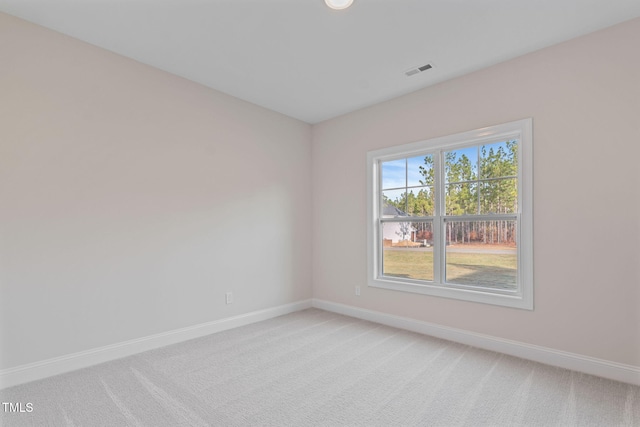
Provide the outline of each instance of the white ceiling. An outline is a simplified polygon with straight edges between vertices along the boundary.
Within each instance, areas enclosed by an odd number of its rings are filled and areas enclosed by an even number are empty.
[[[0,10],[178,75],[237,97],[310,123],[316,123],[364,107],[584,34],[640,16],[640,0],[355,0],[351,8],[341,11],[328,9],[322,0],[0,0]],[[436,68],[410,77],[404,75],[405,70],[431,62]]]

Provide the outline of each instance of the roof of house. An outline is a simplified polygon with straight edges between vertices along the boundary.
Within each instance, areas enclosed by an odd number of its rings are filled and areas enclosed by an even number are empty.
[[[384,203],[383,206],[383,213],[382,211],[383,216],[389,216],[393,217],[404,216],[408,216],[408,214],[394,206],[388,203]]]

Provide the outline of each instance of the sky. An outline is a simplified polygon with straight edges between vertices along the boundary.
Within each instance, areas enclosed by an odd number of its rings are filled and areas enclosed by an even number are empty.
[[[394,160],[382,163],[382,189],[398,189],[396,190],[387,190],[384,194],[393,199],[390,194],[399,195],[403,193],[405,187],[410,187],[421,186],[420,180],[424,179],[419,169],[420,166],[425,166],[424,160],[426,155],[424,155],[402,159]],[[456,160],[465,154],[474,166],[474,172],[477,173],[479,150],[479,146],[473,146],[445,152],[445,154],[451,152],[455,153]],[[506,142],[503,142],[485,145],[488,152],[491,147],[495,151],[501,146],[506,149]]]

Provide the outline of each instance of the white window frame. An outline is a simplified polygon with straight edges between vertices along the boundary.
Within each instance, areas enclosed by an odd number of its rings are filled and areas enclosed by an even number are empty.
[[[368,253],[368,285],[372,287],[423,294],[530,310],[533,310],[533,182],[532,118],[520,120],[465,132],[367,152],[367,221]],[[382,275],[382,239],[380,235],[381,204],[379,199],[381,191],[381,177],[380,164],[384,161],[433,154],[436,180],[435,186],[441,189],[445,187],[441,180],[444,176],[443,167],[440,161],[440,153],[467,146],[496,143],[514,139],[518,139],[518,210],[515,214],[517,221],[517,285],[515,291],[495,290],[470,286],[454,286],[438,280],[438,272],[443,271],[445,245],[445,237],[442,232],[444,219],[443,191],[436,189],[436,198],[439,194],[440,202],[436,201],[436,211],[433,218],[434,242],[434,269],[437,273],[434,282],[398,278]],[[475,220],[490,219],[490,215],[470,215],[458,218],[462,220]]]

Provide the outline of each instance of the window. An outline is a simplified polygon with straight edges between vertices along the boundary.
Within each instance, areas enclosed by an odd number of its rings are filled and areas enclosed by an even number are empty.
[[[533,310],[532,229],[532,119],[527,119],[467,132],[368,152],[368,273],[370,286]]]

